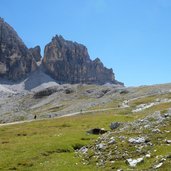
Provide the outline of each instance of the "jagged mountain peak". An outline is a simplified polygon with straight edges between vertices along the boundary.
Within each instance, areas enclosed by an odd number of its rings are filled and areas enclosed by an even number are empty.
[[[76,42],[74,42],[66,40],[61,36],[55,35],[57,36],[53,37],[51,42],[46,45],[44,52],[43,64],[45,68],[47,73],[49,74],[58,81],[62,83],[79,83],[100,84],[110,83],[119,84],[123,84],[116,81],[114,74],[112,69],[107,69],[100,60],[101,59],[97,58],[94,61],[90,59],[87,48],[83,45]]]
[[[0,21],[0,77],[4,77],[8,79],[17,80],[22,78],[26,76],[26,75],[37,68],[36,63],[32,55],[21,39],[18,35],[16,31],[7,23],[1,18]]]
[[[44,51],[44,56],[42,60],[42,64],[45,69],[44,71],[60,83],[69,83],[73,84],[77,83],[96,84],[103,84],[107,83],[118,84],[124,85],[123,84],[115,80],[115,76],[112,69],[109,69],[105,67],[99,58],[94,59],[96,60],[91,60],[86,46],[76,42],[66,40],[60,35],[56,35],[52,38],[51,42],[46,45]],[[35,62],[41,63],[40,46],[28,49],[16,32],[9,24],[5,22],[3,18],[0,18],[0,77],[9,79],[14,80],[19,80],[38,68],[40,66]]]
[[[29,50],[30,52],[33,56],[33,58],[37,61],[35,62],[40,62],[42,57],[41,54],[41,49],[39,45],[35,46],[34,48],[30,48]]]

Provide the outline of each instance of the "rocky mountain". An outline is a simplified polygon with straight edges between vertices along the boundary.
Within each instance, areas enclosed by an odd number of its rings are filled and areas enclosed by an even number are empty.
[[[25,76],[32,71],[36,69],[37,66],[35,61],[32,55],[29,51],[28,49],[23,42],[14,29],[1,18],[0,19],[0,77],[4,77],[8,79],[15,80],[21,79],[21,78]]]
[[[84,45],[74,42],[66,40],[61,36],[57,36],[53,37],[51,42],[46,45],[44,51],[44,57],[42,60],[42,66],[41,63],[41,59],[40,46],[28,49],[23,42],[14,29],[1,18],[0,19],[0,78],[5,78],[17,81],[26,76],[34,70],[43,68],[42,72],[44,72],[60,83],[69,83],[73,84],[77,83],[96,84],[102,84],[109,83],[122,85],[124,84],[115,80],[115,76],[112,69],[107,69],[100,60],[99,58],[94,59],[96,60],[91,60],[87,49]],[[38,66],[36,62],[39,62]]]
[[[34,48],[30,48],[29,50],[33,56],[33,58],[37,61],[35,62],[39,62],[41,60],[42,56],[41,55],[41,51],[40,46],[35,46]]]
[[[49,74],[58,81],[62,83],[77,83],[102,84],[107,83],[122,84],[115,80],[115,77],[112,69],[107,69],[100,60],[101,59],[97,58],[96,59],[92,61],[89,56],[87,48],[83,45],[78,43],[66,40],[61,36],[56,35],[49,44],[46,45],[44,52],[43,64],[45,68],[47,73]]]

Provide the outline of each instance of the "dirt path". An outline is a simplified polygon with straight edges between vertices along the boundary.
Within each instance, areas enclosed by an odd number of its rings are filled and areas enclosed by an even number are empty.
[[[60,118],[72,116],[80,114],[83,114],[95,112],[101,112],[106,111],[119,109],[123,109],[129,107],[129,105],[123,105],[119,108],[114,107],[116,108],[108,108],[102,109],[90,110],[77,112],[64,114],[64,115],[53,117],[53,119],[56,118]],[[36,121],[47,120],[50,118],[41,118],[43,119],[38,119],[30,120],[20,121],[8,123],[0,124],[0,127],[5,126],[19,124],[32,122]],[[131,101],[133,101],[141,98],[148,97],[148,95],[144,96],[140,96],[136,98],[133,98],[125,101],[128,101],[126,102],[127,104]],[[123,103],[125,103],[124,101]]]
[[[53,117],[53,119],[56,118],[60,118],[72,116],[80,114],[83,114],[95,112],[100,112],[112,110],[119,109],[117,108],[105,108],[107,109],[103,109],[91,110],[78,112],[70,113],[59,116]],[[0,124],[0,127],[4,126],[13,125],[25,123],[33,122],[36,121],[47,120],[50,118],[45,118],[41,119],[37,119],[31,120],[20,121],[8,123]]]

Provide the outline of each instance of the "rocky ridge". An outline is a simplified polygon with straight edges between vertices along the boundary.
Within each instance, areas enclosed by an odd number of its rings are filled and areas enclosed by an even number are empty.
[[[123,84],[115,80],[115,77],[112,69],[107,69],[100,60],[101,59],[97,58],[96,59],[92,61],[89,56],[87,48],[83,45],[78,43],[66,40],[61,36],[56,35],[49,44],[46,45],[44,52],[43,64],[46,69],[47,74],[48,73],[54,78],[58,81],[62,83],[78,83],[99,84],[111,83],[116,84]]]
[[[34,48],[30,48],[29,50],[31,53],[36,62],[42,61],[41,60],[42,56],[41,55],[41,51],[40,46],[35,46]]]
[[[0,76],[8,79],[17,81],[26,76],[30,73],[38,68],[44,68],[41,72],[45,72],[53,78],[60,83],[68,83],[73,84],[77,83],[96,84],[102,84],[109,83],[122,85],[124,84],[115,80],[115,77],[112,69],[107,69],[100,60],[99,57],[92,61],[89,56],[87,49],[84,45],[79,44],[75,42],[65,40],[62,36],[57,36],[53,37],[51,42],[45,46],[44,53],[44,57],[42,60],[42,66],[41,63],[41,59],[40,46],[28,49],[23,42],[14,29],[1,18],[0,19]]]
[[[100,60],[101,59],[97,58],[96,59],[92,61],[89,56],[87,48],[83,45],[79,44],[75,42],[65,40],[62,36],[55,36],[52,40],[48,45],[46,45],[44,53],[43,64],[46,69],[46,72],[50,74],[51,76],[57,80],[62,83],[78,83],[99,84],[111,83],[116,84],[122,84],[115,80],[115,77],[112,69],[107,69]]]
[[[18,80],[24,77],[28,74],[36,69],[37,67],[35,60],[34,60],[32,55],[29,51],[14,29],[1,18],[0,19],[0,77],[2,77],[13,80]]]

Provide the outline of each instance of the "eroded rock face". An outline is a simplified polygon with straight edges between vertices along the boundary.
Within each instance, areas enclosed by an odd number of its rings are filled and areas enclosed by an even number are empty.
[[[42,61],[41,60],[42,57],[41,56],[41,51],[40,46],[35,46],[37,47],[31,48],[29,50],[31,53],[36,62]]]
[[[55,36],[50,43],[46,45],[44,52],[43,64],[45,68],[47,73],[48,73],[54,78],[58,81],[62,83],[73,83],[102,84],[107,83],[122,84],[115,80],[115,77],[112,69],[108,69],[102,65],[104,64],[98,58],[92,61],[89,56],[87,49],[84,45],[78,44],[78,43],[65,40],[62,36]]]
[[[37,66],[35,60],[34,60],[32,55],[27,48],[20,38],[17,34],[15,30],[1,18],[0,19],[0,77],[3,77],[14,80],[17,80],[25,76],[29,73],[37,68]]]
[[[96,60],[91,60],[88,53],[87,48],[83,45],[79,44],[75,42],[65,40],[62,36],[55,36],[50,43],[46,45],[44,52],[44,57],[41,65],[44,71],[55,79],[60,83],[69,83],[73,84],[77,83],[96,84],[103,84],[107,83],[118,84],[123,84],[115,80],[115,77],[112,69],[107,69],[100,60],[99,58],[94,59]],[[18,80],[24,77],[32,71],[36,70],[38,66],[36,62],[41,61],[40,47],[38,46],[28,49],[20,38],[17,34],[15,30],[0,17],[0,77],[1,77],[13,80]]]

